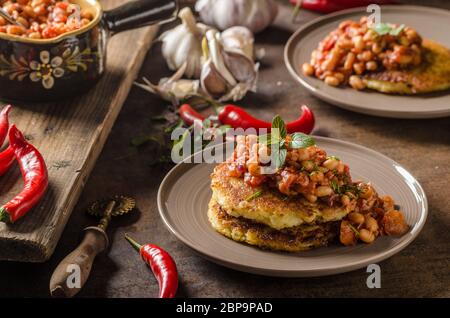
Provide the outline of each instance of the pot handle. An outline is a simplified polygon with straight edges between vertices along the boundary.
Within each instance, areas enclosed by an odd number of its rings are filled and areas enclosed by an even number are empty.
[[[127,3],[114,9],[104,12],[103,18],[109,31],[113,34],[123,31],[142,27],[158,23],[164,23],[172,21],[176,19],[178,12],[178,0],[136,0]]]

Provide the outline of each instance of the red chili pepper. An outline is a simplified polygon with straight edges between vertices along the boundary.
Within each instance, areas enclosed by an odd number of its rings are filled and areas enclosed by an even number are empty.
[[[331,1],[337,2],[348,7],[350,6],[354,7],[363,6],[367,6],[371,4],[376,4],[380,5],[389,4],[398,4],[398,2],[394,0],[333,0]]]
[[[151,269],[159,284],[159,298],[174,298],[178,287],[178,274],[175,262],[167,252],[160,247],[152,244],[146,244],[142,246],[125,234],[125,237],[128,241],[140,254],[145,262]]]
[[[8,105],[4,107],[0,113],[0,147],[2,146],[5,139],[8,133],[9,125],[9,120],[8,115],[11,109],[11,105]]]
[[[6,173],[9,169],[13,163],[15,158],[14,151],[10,145],[7,149],[0,153],[0,176]],[[11,105],[6,105],[0,113],[0,147],[2,146],[6,137],[8,133],[9,125],[9,120],[8,115],[11,109]]]
[[[2,152],[0,154],[0,176],[4,175],[10,168],[14,162],[15,158],[14,149],[10,146]]]
[[[179,109],[178,111],[181,118],[184,122],[186,125],[191,126],[194,122],[196,120],[204,121],[205,117],[192,108],[189,104],[183,104]]]
[[[305,9],[322,13],[329,13],[345,9],[346,7],[339,4],[334,1],[326,0],[290,0],[292,4],[297,5],[299,1],[300,2],[301,7]]]
[[[315,118],[313,113],[306,105],[302,105],[301,107],[302,111],[302,114],[297,120],[287,123],[286,126],[288,133],[301,132],[308,134],[314,129],[315,123]]]
[[[11,200],[0,208],[0,221],[13,223],[25,215],[43,196],[48,186],[48,174],[46,165],[44,159],[37,149],[26,141],[22,133],[17,129],[15,125],[12,125],[9,131],[9,141],[19,165],[24,181],[24,185],[22,191]]]
[[[372,3],[381,5],[386,4],[394,4],[398,2],[390,0],[289,0],[292,4],[296,5],[300,2],[301,7],[305,9],[322,13],[329,13],[355,7],[367,6]]]
[[[257,130],[260,129],[266,129],[270,131],[272,124],[268,122],[257,119],[238,106],[232,105],[226,105],[221,110],[218,117],[220,122],[233,128],[241,128],[246,129],[253,128]],[[313,113],[307,106],[303,105],[302,107],[302,114],[297,120],[287,123],[286,126],[288,133],[301,132],[308,134],[313,130],[315,121]]]

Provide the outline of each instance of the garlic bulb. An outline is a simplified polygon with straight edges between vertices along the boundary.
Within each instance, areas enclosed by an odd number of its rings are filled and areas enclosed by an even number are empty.
[[[203,22],[209,25],[214,26],[221,30],[224,30],[233,26],[244,26],[250,29],[253,33],[257,33],[263,30],[273,22],[278,12],[278,7],[274,0],[198,0],[195,6],[196,11],[198,11]]]
[[[210,30],[206,32],[207,48],[204,49],[207,59],[202,68],[200,81],[203,92],[219,101],[231,100],[236,101],[242,99],[249,90],[254,90],[256,85],[258,64],[254,64],[253,60],[239,50],[226,51],[221,41],[220,34],[215,30]]]
[[[144,83],[134,83],[138,86],[171,102],[178,102],[190,97],[195,96],[203,98],[212,98],[220,102],[231,100],[236,101],[241,99],[246,95],[249,90],[255,91],[259,64],[254,62],[253,57],[253,34],[246,27],[234,27],[223,32],[223,37],[216,29],[211,29],[207,31],[200,45],[202,52],[201,63],[200,80],[188,79],[182,78],[189,66],[189,61],[185,61],[172,77],[161,79],[158,85],[153,84],[145,78],[143,79]]]
[[[160,40],[162,41],[162,54],[166,61],[169,68],[174,71],[178,70],[187,61],[187,66],[184,75],[189,78],[199,78],[200,76],[202,63],[202,52],[201,41],[208,27],[202,23],[197,23],[190,8],[186,7],[179,11],[179,17],[183,23],[176,27],[167,31],[160,36]]]
[[[238,50],[245,54],[249,59],[253,60],[254,56],[254,37],[252,33],[248,28],[240,26],[236,26],[228,28],[221,33],[221,41],[223,46],[226,51],[234,51]]]

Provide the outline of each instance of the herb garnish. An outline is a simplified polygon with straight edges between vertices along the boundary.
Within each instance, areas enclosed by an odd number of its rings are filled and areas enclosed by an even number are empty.
[[[250,195],[246,198],[244,199],[248,202],[252,201],[253,200],[262,195],[263,191],[262,189],[259,189],[254,192],[254,193]]]
[[[333,190],[336,194],[342,195],[347,193],[348,191],[357,197],[358,197],[361,192],[361,190],[357,185],[353,184],[349,184],[339,185],[337,180],[336,179],[332,179],[334,180],[331,180],[330,185]]]
[[[332,180],[331,181],[331,186],[334,192],[338,194],[341,194],[341,190],[339,185],[337,181],[334,179]]]
[[[358,230],[350,223],[348,223],[349,228],[354,232],[356,236],[359,236],[360,234]]]
[[[393,36],[398,36],[400,33],[405,27],[405,25],[403,24],[398,27],[395,28],[392,24],[384,23],[378,23],[371,28],[380,35],[384,35],[389,34]]]
[[[287,130],[284,122],[282,118],[278,115],[277,115],[273,118],[272,123],[272,129],[278,129],[279,131],[279,135],[281,138],[285,138],[287,135]]]
[[[296,149],[301,148],[306,148],[315,145],[315,143],[314,139],[310,137],[310,136],[303,133],[295,133],[291,135],[291,140],[290,145],[289,143],[290,148]]]
[[[258,142],[265,145],[270,146],[272,150],[271,155],[272,162],[278,170],[284,163],[286,159],[287,153],[287,147],[285,143],[285,140],[287,136],[287,131],[285,123],[279,115],[277,115],[272,119],[271,133],[269,134],[262,135],[258,137]],[[288,146],[293,149],[306,148],[315,145],[315,142],[313,138],[306,134],[297,132],[290,135],[291,139]]]

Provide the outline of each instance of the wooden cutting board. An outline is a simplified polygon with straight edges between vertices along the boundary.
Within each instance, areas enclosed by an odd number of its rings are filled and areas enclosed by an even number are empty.
[[[49,188],[43,200],[23,219],[12,225],[0,224],[0,260],[31,262],[44,262],[51,256],[56,246],[76,202],[117,117],[142,64],[144,57],[157,33],[158,28],[154,26],[117,34],[110,41],[108,46],[107,69],[102,79],[90,92],[78,98],[49,104],[15,103],[10,114],[10,123],[15,123],[41,152],[47,163],[49,175]],[[17,164],[12,170],[0,178],[0,203],[6,202],[19,192],[23,184]],[[104,9],[113,8],[129,0],[102,0]],[[5,103],[0,101],[0,108]]]

